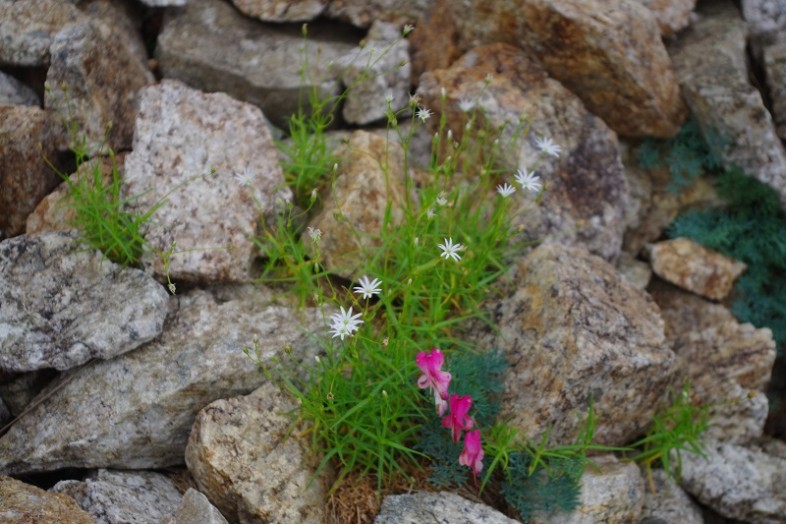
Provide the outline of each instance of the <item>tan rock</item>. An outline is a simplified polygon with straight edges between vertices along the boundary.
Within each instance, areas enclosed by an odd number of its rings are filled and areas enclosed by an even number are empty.
[[[333,18],[348,22],[355,26],[365,28],[371,26],[373,22],[379,20],[400,25],[407,23],[413,23],[427,13],[432,7],[434,0],[331,0],[324,13],[326,17]]]
[[[458,42],[458,33],[448,5],[448,0],[436,0],[434,7],[427,16],[420,20],[409,37],[411,62],[411,84],[417,85],[422,74],[428,71],[448,68],[461,54],[457,46]]]
[[[549,74],[578,96],[590,112],[602,118],[613,130],[622,135],[668,138],[676,134],[687,114],[669,58],[661,41],[660,31],[653,13],[636,0],[621,0],[610,4],[604,0],[504,0],[492,2],[473,0],[465,2],[449,2],[450,8],[460,36],[459,48],[465,51],[486,43],[501,42],[520,46],[533,58],[540,60]]]
[[[690,17],[696,5],[697,0],[638,0],[653,12],[660,28],[662,36],[670,36],[688,27],[690,21]]]
[[[242,12],[251,17],[259,18],[260,20],[274,22],[288,22],[307,21],[312,20],[321,14],[327,4],[327,0],[232,0],[233,4]]]
[[[70,524],[95,524],[95,519],[80,508],[75,501],[66,495],[48,492],[36,487],[8,477],[0,476],[0,521],[7,524],[51,524],[57,522],[66,522]]]
[[[322,523],[327,485],[325,475],[312,480],[316,465],[302,444],[288,432],[293,421],[286,413],[295,407],[293,401],[276,385],[268,382],[248,396],[218,400],[207,406],[198,414],[186,449],[185,460],[199,488],[223,514],[244,524],[262,524],[270,522],[296,522],[306,524]]]
[[[786,39],[783,40],[764,49],[764,65],[766,73],[767,84],[772,102],[772,110],[777,133],[781,140],[786,140]]]
[[[747,267],[744,263],[736,261],[704,247],[686,238],[677,238],[648,245],[647,250],[652,266],[653,272],[665,280],[687,290],[714,300],[722,300],[729,292],[733,286],[735,281]]]
[[[548,244],[537,248],[518,263],[517,291],[493,306],[493,316],[500,329],[493,347],[502,348],[512,366],[506,377],[502,416],[527,435],[536,438],[549,430],[552,443],[569,443],[575,438],[592,402],[598,423],[595,442],[612,445],[622,445],[641,432],[664,402],[675,371],[675,356],[666,343],[663,324],[656,305],[649,296],[622,279],[611,265],[581,249]]]
[[[323,198],[324,208],[311,221],[309,226],[322,232],[320,243],[310,245],[315,254],[317,249],[325,267],[330,271],[349,278],[353,278],[373,248],[380,245],[378,236],[385,219],[387,204],[391,205],[393,225],[400,222],[405,201],[404,176],[404,152],[400,145],[375,134],[363,131],[355,131],[346,145],[335,152],[340,159],[338,175],[329,194]]]

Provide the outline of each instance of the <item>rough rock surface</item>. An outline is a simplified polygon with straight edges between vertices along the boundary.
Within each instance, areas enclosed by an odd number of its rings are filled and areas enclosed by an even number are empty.
[[[725,163],[738,165],[749,175],[769,185],[779,193],[782,205],[786,208],[786,151],[776,134],[771,115],[766,108],[759,91],[749,83],[746,62],[746,27],[735,6],[728,2],[707,3],[702,10],[703,17],[688,31],[668,47],[684,97],[694,116],[705,133],[711,130],[727,142],[722,152]]]
[[[339,173],[332,187],[331,193],[323,198],[324,208],[310,221],[310,226],[321,231],[321,240],[317,246],[311,244],[312,251],[318,250],[324,265],[330,271],[351,279],[363,263],[363,252],[380,244],[374,236],[378,235],[384,222],[387,203],[392,204],[392,219],[394,224],[401,220],[401,208],[404,202],[404,150],[396,143],[388,143],[383,137],[364,131],[356,131],[351,136],[347,144],[335,152],[340,159]]]
[[[17,374],[11,378],[4,378],[0,386],[0,395],[10,412],[14,417],[19,416],[30,403],[34,397],[52,381],[56,372],[50,369],[32,372]]]
[[[139,0],[144,4],[151,7],[157,7],[180,6],[184,6],[191,2],[188,0]]]
[[[702,405],[717,404],[711,411],[709,434],[722,441],[746,442],[761,436],[767,415],[767,399],[763,392],[769,383],[775,357],[775,345],[769,328],[756,329],[751,324],[738,322],[724,306],[711,303],[701,298],[666,285],[662,284],[651,288],[651,295],[659,306],[666,326],[666,337],[677,356],[680,380],[690,380],[692,396]]]
[[[12,76],[0,71],[0,105],[19,105],[40,106],[40,100],[34,91]]]
[[[653,12],[660,28],[662,36],[670,36],[679,31],[686,28],[690,22],[690,16],[696,5],[697,0],[638,0]]]
[[[518,263],[517,289],[512,296],[500,300],[492,310],[493,319],[499,323],[499,333],[493,346],[503,349],[512,367],[506,376],[502,417],[510,417],[510,424],[529,436],[540,436],[550,427],[552,443],[571,443],[585,419],[591,401],[598,422],[595,438],[597,442],[610,445],[623,445],[641,432],[664,402],[675,371],[675,356],[666,343],[663,323],[653,299],[621,278],[613,267],[582,249],[549,244],[537,248]]]
[[[170,278],[207,282],[248,281],[256,250],[252,237],[257,231],[260,214],[268,218],[273,215],[277,201],[286,202],[292,197],[285,185],[275,146],[261,110],[253,105],[237,101],[222,93],[205,94],[176,81],[164,81],[141,91],[133,151],[125,159],[124,193],[135,197],[128,208],[141,213],[161,203],[151,222],[146,224],[145,237],[157,250],[166,251],[176,241],[175,253],[170,258],[169,272]],[[167,272],[162,257],[149,251],[142,262],[163,277]]]
[[[708,249],[686,238],[675,238],[650,245],[647,250],[654,273],[665,280],[687,290],[716,301],[723,300],[731,290],[736,280],[747,268],[745,264]]]
[[[761,33],[774,32],[786,28],[786,2],[783,0],[741,0],[742,12],[752,33]]]
[[[307,355],[313,357],[319,350],[312,334],[324,332],[322,313],[309,309],[297,313],[293,307],[275,304],[269,291],[252,285],[204,291],[199,290],[174,298],[180,308],[171,317],[162,336],[144,347],[108,361],[102,361],[77,369],[39,396],[40,403],[17,422],[0,440],[0,471],[12,473],[46,471],[67,467],[135,469],[163,467],[182,463],[186,444],[196,413],[214,399],[249,393],[267,381],[264,375],[241,349],[257,338],[260,342],[260,358],[267,360],[286,347],[290,347],[294,366]]]
[[[67,495],[76,500],[78,505],[98,521],[105,524],[159,524],[175,512],[181,502],[182,496],[170,479],[160,473],[148,472],[130,472],[107,470],[98,470],[83,481],[69,480],[58,482],[50,491]]]
[[[47,72],[45,105],[70,119],[69,125],[76,126],[85,139],[89,154],[97,152],[107,145],[116,150],[130,148],[133,138],[136,97],[139,90],[155,81],[146,63],[138,55],[136,46],[129,49],[113,25],[88,22],[67,27],[54,35],[50,46],[51,64]],[[60,147],[66,149],[73,137],[67,137]]]
[[[280,127],[286,128],[287,118],[298,110],[299,100],[307,100],[308,91],[314,86],[322,99],[337,95],[340,89],[335,62],[355,47],[356,43],[339,38],[334,31],[320,30],[319,26],[309,26],[308,38],[305,43],[299,27],[266,25],[245,17],[228,3],[218,0],[202,0],[189,3],[184,9],[169,12],[158,40],[156,55],[164,77],[177,79],[206,92],[222,91],[237,99],[257,104],[272,122]],[[307,56],[309,67],[304,81],[299,72]]]
[[[581,492],[579,506],[575,511],[568,513],[555,513],[543,519],[534,519],[539,524],[582,524],[638,522],[641,514],[645,495],[644,481],[637,466],[632,463],[623,463],[611,455],[590,458],[593,465],[588,466],[581,480]]]
[[[49,524],[61,522],[71,524],[95,524],[95,519],[78,507],[75,501],[69,497],[61,494],[47,492],[39,488],[8,477],[0,476],[0,521],[7,524]]]
[[[434,4],[434,0],[331,0],[324,14],[328,17],[348,22],[358,27],[365,28],[371,26],[376,20],[402,25],[406,23],[413,23],[427,14]]]
[[[361,46],[352,51],[339,62],[341,69],[341,81],[349,88],[342,111],[345,120],[350,123],[363,125],[385,118],[387,107],[386,97],[392,96],[391,107],[394,112],[406,106],[408,100],[410,77],[408,42],[400,38],[401,34],[397,26],[380,22],[375,22]]]
[[[521,47],[532,57],[541,61],[547,72],[580,98],[589,111],[603,119],[613,130],[622,135],[668,138],[677,133],[686,115],[685,109],[669,58],[661,41],[660,31],[652,13],[637,0],[621,0],[610,4],[604,0],[504,0],[498,1],[472,0],[448,3],[460,36],[459,47],[464,51],[486,43],[503,42]]]
[[[304,445],[288,433],[293,420],[286,414],[296,406],[277,384],[267,383],[248,396],[218,400],[205,407],[197,416],[185,453],[186,463],[200,490],[229,518],[244,524],[262,524],[270,522],[301,522],[305,524],[318,524],[322,523],[327,488],[325,475],[311,482],[316,466]]]
[[[652,277],[652,270],[649,264],[643,261],[636,259],[628,253],[623,251],[618,259],[616,267],[622,277],[624,278],[636,288],[642,291],[646,289]]]
[[[782,140],[786,140],[786,40],[764,48],[764,63],[767,85],[772,103],[772,110],[777,134]],[[786,7],[783,12],[786,13]]]
[[[189,488],[183,496],[182,501],[180,505],[172,517],[164,522],[164,524],[228,524],[228,522],[224,517],[210,502],[206,496],[193,488]]]
[[[0,368],[16,371],[28,371],[44,368],[68,369],[85,363],[92,358],[107,359],[132,350],[153,339],[161,333],[167,312],[167,291],[142,270],[121,267],[105,258],[100,252],[86,248],[73,233],[60,232],[34,236],[19,236],[0,242]]]
[[[483,504],[471,501],[451,492],[416,492],[411,494],[389,495],[384,498],[380,512],[373,523],[378,524],[439,524],[447,522],[456,523],[511,524],[518,522]]]
[[[49,65],[50,47],[54,35],[60,30],[72,24],[84,21],[85,17],[73,3],[60,0],[30,0],[21,2],[9,1],[0,2],[0,63],[28,67]]]
[[[24,231],[26,218],[44,196],[59,183],[60,179],[45,163],[44,158],[53,159],[55,152],[53,145],[56,141],[52,129],[53,117],[47,112],[35,106],[10,106],[0,106],[0,163],[3,167],[0,173],[0,207],[3,211],[0,215],[0,238],[16,235]],[[43,149],[39,149],[39,143]]]
[[[661,469],[652,469],[652,477],[655,488],[654,493],[647,489],[645,493],[640,523],[645,524],[669,523],[690,524],[703,524],[704,520],[699,506],[686,494],[684,490]]]
[[[682,487],[700,502],[709,507],[722,516],[753,524],[774,524],[786,522],[786,493],[783,489],[786,473],[786,459],[767,454],[757,448],[709,441],[704,447],[706,458],[690,453],[683,454]]]
[[[288,22],[307,21],[312,20],[322,13],[327,3],[327,0],[232,0],[232,2],[240,11],[249,16],[257,18],[264,21],[277,22]]]
[[[599,119],[588,113],[579,100],[518,49],[502,43],[478,48],[466,54],[449,69],[423,74],[418,92],[427,107],[439,110],[442,87],[446,93],[444,108],[448,126],[459,138],[469,117],[461,106],[462,101],[473,106],[471,111],[481,112],[491,128],[503,127],[501,143],[513,143],[515,130],[523,117],[531,124],[531,132],[516,143],[505,160],[514,169],[504,180],[512,185],[516,167],[536,171],[546,187],[542,202],[536,206],[535,198],[520,190],[512,199],[513,226],[525,232],[516,239],[554,240],[570,245],[581,245],[602,257],[613,261],[619,254],[624,228],[623,216],[627,207],[627,184],[620,158],[616,135]],[[537,138],[546,136],[563,149],[559,159],[542,156],[534,143]]]
[[[448,5],[449,0],[436,0],[433,9],[423,18],[419,20],[413,31],[409,36],[412,78],[411,84],[417,86],[422,73],[439,69],[447,69],[460,54],[458,47],[458,33]]]

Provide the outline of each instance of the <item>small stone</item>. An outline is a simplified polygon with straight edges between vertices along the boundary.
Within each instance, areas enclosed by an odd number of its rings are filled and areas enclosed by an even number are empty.
[[[661,469],[653,469],[651,473],[655,489],[654,493],[647,488],[645,494],[640,523],[645,524],[669,523],[680,524],[703,524],[704,521],[700,507],[692,500],[678,484]]]
[[[652,276],[652,270],[646,262],[636,259],[629,253],[622,251],[617,262],[617,268],[621,276],[636,288],[643,291],[647,288]]]
[[[638,0],[652,11],[658,23],[662,36],[666,37],[671,36],[689,26],[691,15],[696,5],[697,0]]]
[[[518,521],[509,518],[489,506],[468,500],[452,492],[416,492],[411,494],[389,495],[384,498],[380,512],[373,524],[421,524],[429,522],[463,523],[502,524],[514,524]]]
[[[676,238],[649,245],[647,250],[654,273],[665,280],[685,289],[710,299],[719,301],[726,297],[733,286],[735,281],[747,267],[744,263],[739,262],[706,248],[686,238]]]
[[[228,522],[219,511],[213,506],[205,495],[193,488],[189,488],[184,495],[181,504],[176,511],[174,515],[164,522],[164,524],[228,524]]]
[[[251,17],[257,18],[263,21],[274,22],[288,22],[309,21],[319,16],[325,8],[328,0],[232,0],[233,4],[242,12]]]
[[[72,498],[62,494],[48,492],[36,487],[8,477],[0,476],[0,521],[7,524],[49,524],[61,522],[71,524],[95,524],[95,519],[80,508]]]

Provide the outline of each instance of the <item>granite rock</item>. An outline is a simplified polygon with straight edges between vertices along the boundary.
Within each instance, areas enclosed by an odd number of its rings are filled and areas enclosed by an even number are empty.
[[[242,524],[262,524],[270,522],[301,522],[305,524],[319,524],[323,521],[327,482],[325,474],[311,481],[317,464],[310,455],[306,445],[289,433],[293,420],[286,414],[296,406],[277,384],[267,383],[248,396],[218,400],[205,407],[197,416],[185,453],[186,463],[200,490],[229,518]]]
[[[492,304],[491,314],[500,329],[492,347],[502,348],[512,368],[506,373],[501,415],[509,419],[511,425],[530,437],[538,438],[550,428],[550,441],[555,444],[568,444],[576,437],[591,403],[598,422],[594,442],[610,445],[623,445],[641,433],[657,410],[666,403],[666,393],[674,378],[676,360],[664,337],[664,326],[657,307],[650,297],[624,280],[611,265],[581,249],[545,243],[518,262],[515,293]]]
[[[786,1],[782,0],[741,0],[742,13],[752,33],[756,34],[776,32],[786,28]]]
[[[0,105],[17,105],[40,106],[40,100],[34,91],[14,77],[1,71],[0,72]]]
[[[181,504],[176,511],[164,524],[228,524],[228,522],[218,510],[213,506],[205,495],[190,487],[183,496]]]
[[[0,471],[12,473],[50,471],[67,467],[134,469],[165,467],[182,463],[187,440],[197,412],[214,399],[249,393],[267,381],[266,377],[243,352],[243,346],[260,340],[259,356],[264,362],[286,348],[290,349],[294,366],[308,355],[311,359],[319,350],[313,334],[325,330],[321,312],[309,309],[296,312],[293,306],[276,303],[269,290],[251,286],[238,286],[207,291],[198,290],[172,298],[173,312],[161,337],[141,348],[108,361],[98,361],[73,371],[52,385],[35,400],[36,406],[16,422],[0,440]]]
[[[27,0],[25,1],[8,1],[0,2],[0,63],[26,67],[45,66],[49,64],[50,46],[55,35],[61,30],[73,24],[85,21],[86,17],[72,2],[57,0]]]
[[[100,252],[86,248],[72,232],[57,232],[36,236],[24,235],[0,242],[0,346],[0,368],[16,371],[28,371],[44,368],[68,369],[85,363],[91,359],[108,359],[132,350],[157,337],[162,331],[168,304],[166,289],[139,269],[121,267],[105,258]]]
[[[260,215],[270,220],[279,204],[291,200],[291,193],[285,185],[275,146],[261,111],[255,106],[235,100],[223,93],[205,94],[176,81],[165,81],[141,90],[133,151],[125,157],[124,195],[130,198],[128,210],[142,214],[160,204],[151,221],[145,224],[144,235],[153,248],[143,255],[143,264],[163,279],[167,273],[163,258],[155,251],[164,252],[176,243],[175,253],[169,259],[168,275],[171,279],[207,282],[248,281],[257,250],[252,237],[256,234]]]
[[[389,495],[384,498],[380,512],[373,524],[440,524],[445,522],[458,523],[505,524],[514,524],[518,522],[483,504],[466,499],[455,493],[449,492],[432,493],[428,492],[416,492],[399,495]]]
[[[231,0],[235,7],[247,16],[257,18],[263,21],[274,22],[288,22],[309,21],[319,16],[325,8],[328,0]]]
[[[344,21],[358,27],[365,28],[369,27],[376,21],[382,21],[399,25],[413,23],[427,14],[434,4],[434,0],[331,0],[323,14],[327,17]]]
[[[660,29],[661,35],[665,37],[671,36],[687,27],[690,23],[690,19],[697,2],[697,0],[638,0],[653,12]]]
[[[782,140],[786,140],[786,40],[785,40],[764,48],[764,64],[766,80],[770,98],[772,101],[772,111],[778,137]]]
[[[78,507],[75,501],[66,495],[50,493],[39,488],[8,477],[0,476],[0,521],[7,524],[50,524],[58,522],[66,522],[70,524],[95,524],[95,519]]]
[[[460,54],[458,47],[458,35],[456,25],[450,12],[448,0],[435,0],[435,5],[425,17],[419,20],[413,31],[408,38],[410,46],[411,68],[412,75],[411,84],[417,86],[422,73],[439,69],[447,69]]]
[[[704,521],[700,507],[692,500],[678,484],[661,469],[653,469],[651,473],[655,491],[646,490],[639,524],[675,523],[684,524],[703,524]]]

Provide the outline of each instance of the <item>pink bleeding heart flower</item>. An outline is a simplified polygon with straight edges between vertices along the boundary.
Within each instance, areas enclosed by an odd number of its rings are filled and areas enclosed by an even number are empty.
[[[458,442],[461,437],[461,431],[471,429],[473,425],[473,419],[467,415],[472,405],[472,398],[469,396],[463,396],[452,394],[449,399],[449,403],[450,411],[449,415],[443,418],[442,423],[443,427],[452,429],[454,442]]]
[[[483,467],[482,460],[484,457],[484,453],[481,442],[480,430],[474,430],[466,433],[464,441],[464,447],[462,452],[459,457],[459,464],[472,468],[473,476],[476,477],[481,471]]]
[[[439,416],[443,415],[448,404],[448,389],[451,378],[451,374],[441,370],[444,360],[444,355],[440,350],[435,348],[430,353],[420,352],[416,357],[416,361],[418,366],[423,373],[419,378],[417,384],[422,389],[427,388],[431,388],[434,394],[435,403]]]

